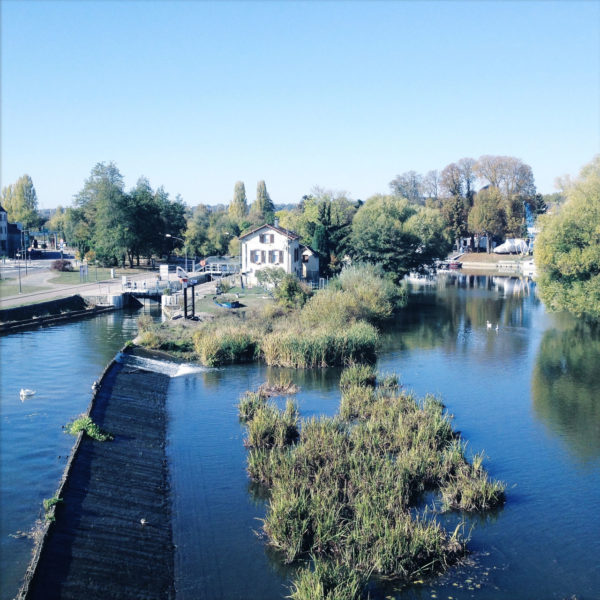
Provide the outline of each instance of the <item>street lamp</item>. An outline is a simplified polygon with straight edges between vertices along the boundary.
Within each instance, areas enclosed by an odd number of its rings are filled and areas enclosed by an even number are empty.
[[[170,238],[181,241],[184,245],[185,257],[185,269],[184,269],[187,273],[187,247],[185,244],[185,240],[181,238],[174,236],[170,234],[165,234],[165,237]]]

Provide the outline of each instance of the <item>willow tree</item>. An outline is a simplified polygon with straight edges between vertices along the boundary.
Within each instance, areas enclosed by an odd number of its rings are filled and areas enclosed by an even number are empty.
[[[240,181],[235,183],[233,199],[229,206],[229,214],[233,219],[240,220],[244,218],[248,213],[248,209],[246,193],[244,183]]]
[[[534,257],[540,274],[538,282],[540,297],[550,310],[566,310],[580,317],[585,317],[596,321],[600,320],[600,155],[582,169],[579,179],[573,182],[566,192],[567,201],[558,214],[552,215],[542,215],[539,220],[542,228],[536,241]]]
[[[251,215],[255,220],[268,223],[273,225],[274,219],[274,205],[267,191],[266,185],[264,180],[262,180],[257,183],[256,199],[252,205],[250,211]]]

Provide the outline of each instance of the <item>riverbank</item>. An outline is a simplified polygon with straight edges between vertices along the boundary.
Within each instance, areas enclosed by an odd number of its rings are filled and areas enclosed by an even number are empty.
[[[91,317],[126,306],[141,306],[140,302],[126,294],[119,306],[113,305],[96,305],[78,295],[68,297],[50,301],[0,310],[0,334],[7,334],[27,329],[50,325],[82,318]]]
[[[173,543],[166,452],[166,430],[167,420],[165,402],[169,379],[165,374],[144,371],[138,366],[130,364],[130,354],[120,354],[106,369],[98,385],[86,414],[101,428],[113,436],[113,441],[99,442],[80,432],[55,497],[61,499],[55,506],[55,520],[46,523],[17,599],[73,598],[104,599],[108,597],[161,599],[174,597]]]

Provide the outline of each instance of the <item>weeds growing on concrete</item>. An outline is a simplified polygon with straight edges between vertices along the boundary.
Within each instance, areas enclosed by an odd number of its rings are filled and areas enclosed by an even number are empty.
[[[113,440],[114,438],[111,434],[106,432],[101,429],[92,421],[91,417],[84,415],[82,415],[73,421],[66,424],[65,428],[66,432],[72,435],[76,435],[83,430],[90,438],[100,442]]]

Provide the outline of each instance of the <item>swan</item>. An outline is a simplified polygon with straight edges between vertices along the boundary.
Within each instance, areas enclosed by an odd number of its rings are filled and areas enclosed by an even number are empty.
[[[486,325],[488,329],[491,329],[492,327],[492,325],[490,321],[488,321],[490,320],[486,321]]]
[[[24,397],[31,396],[35,394],[35,392],[34,390],[22,388],[20,391],[20,396]]]

